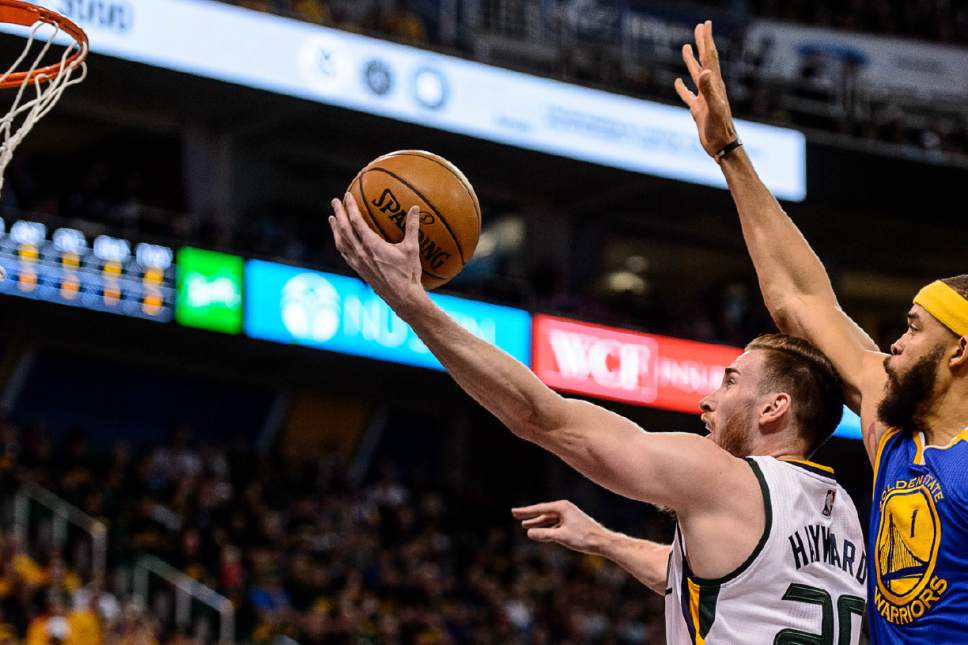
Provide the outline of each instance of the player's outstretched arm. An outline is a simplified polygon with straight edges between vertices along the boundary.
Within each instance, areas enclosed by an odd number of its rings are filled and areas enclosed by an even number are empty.
[[[712,32],[712,23],[708,21],[696,26],[695,35],[699,57],[697,61],[690,44],[683,46],[683,58],[699,94],[694,94],[680,78],[675,81],[676,92],[688,107],[696,123],[703,148],[722,168],[739,213],[743,234],[758,276],[765,303],[781,331],[808,339],[816,345],[832,360],[845,384],[848,403],[855,411],[861,411],[862,399],[870,398],[875,405],[884,384],[883,356],[869,336],[840,308],[825,268],[797,227],[760,179],[742,146],[721,155],[737,138]]]
[[[343,202],[333,200],[334,215],[329,219],[337,247],[345,260],[401,318],[407,322],[455,380],[472,397],[501,420],[514,434],[553,452],[585,476],[620,495],[673,508],[682,513],[715,505],[718,492],[746,484],[756,485],[748,466],[700,436],[674,433],[647,433],[629,420],[591,403],[563,398],[546,386],[524,365],[491,344],[469,333],[432,302],[421,284],[417,208],[408,212],[404,241],[391,245],[367,227],[351,195]]]
[[[541,542],[553,542],[578,552],[603,557],[615,563],[657,594],[664,595],[667,584],[667,570],[671,546],[628,536],[608,529],[582,511],[570,501],[561,500],[512,509],[513,516],[520,521],[529,538]]]

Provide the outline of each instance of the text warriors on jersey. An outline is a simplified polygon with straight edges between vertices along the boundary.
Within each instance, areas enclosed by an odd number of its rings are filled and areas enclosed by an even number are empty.
[[[886,487],[880,498],[880,520],[876,538],[875,570],[876,580],[874,610],[887,621],[902,625],[911,623],[927,613],[948,589],[948,581],[934,574],[942,530],[937,505],[945,500],[940,484],[932,474],[924,474],[907,480],[900,480]]]

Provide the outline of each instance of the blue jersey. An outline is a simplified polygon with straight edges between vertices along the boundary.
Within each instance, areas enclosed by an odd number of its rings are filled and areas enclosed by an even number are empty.
[[[870,566],[868,603],[872,642],[878,644],[968,644],[968,432],[967,428],[945,447],[925,447],[923,435],[890,430],[882,437],[875,462],[874,493],[870,521]]]

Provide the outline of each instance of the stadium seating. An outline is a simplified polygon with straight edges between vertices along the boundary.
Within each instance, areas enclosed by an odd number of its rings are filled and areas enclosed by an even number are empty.
[[[89,634],[100,633],[103,643],[202,644],[198,630],[212,629],[196,621],[178,633],[170,616],[146,609],[127,590],[111,586],[139,554],[154,554],[231,599],[237,610],[237,642],[280,643],[284,635],[303,645],[356,642],[403,643],[652,643],[661,630],[661,603],[612,564],[528,543],[508,515],[495,519],[466,504],[467,499],[432,481],[409,486],[388,463],[372,481],[352,485],[332,458],[308,463],[227,445],[196,445],[185,432],[176,433],[170,442],[134,452],[118,444],[111,453],[89,450],[80,431],[54,446],[39,427],[24,431],[5,423],[4,491],[13,491],[22,477],[37,481],[108,525],[111,569],[105,583],[82,578],[65,559],[71,556],[41,543],[21,544],[8,532],[0,540],[0,633],[26,635],[27,643],[45,643],[44,634],[61,633],[64,644],[94,643]]]

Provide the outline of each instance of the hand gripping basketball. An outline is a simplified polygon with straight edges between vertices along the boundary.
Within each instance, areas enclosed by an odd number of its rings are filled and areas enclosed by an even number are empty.
[[[431,152],[419,150],[400,150],[383,155],[367,164],[351,181],[347,192],[353,195],[364,221],[377,235],[390,242],[400,242],[404,233],[404,216],[412,205],[420,208],[420,226],[418,240],[423,271],[421,281],[427,290],[439,287],[455,277],[472,258],[479,239],[481,224],[480,207],[474,190],[466,176],[451,162]]]
[[[403,240],[396,244],[388,242],[378,235],[365,223],[353,195],[347,193],[342,202],[334,198],[331,203],[334,214],[327,219],[333,231],[336,247],[344,259],[390,307],[399,312],[411,303],[415,295],[424,291],[421,281],[422,270],[418,235],[420,207],[414,206],[407,212]]]

